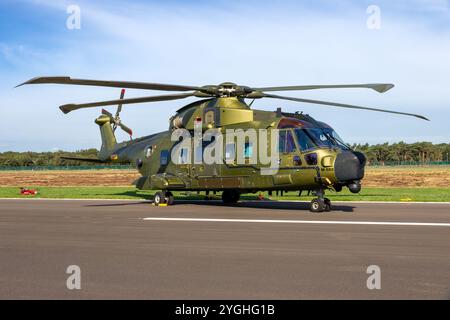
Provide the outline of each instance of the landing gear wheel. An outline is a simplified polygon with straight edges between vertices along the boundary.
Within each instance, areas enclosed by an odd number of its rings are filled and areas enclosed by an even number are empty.
[[[163,193],[158,191],[158,192],[155,193],[154,198],[154,204],[155,206],[159,206],[161,204],[166,203],[166,199]]]
[[[223,190],[222,197],[223,203],[228,204],[234,204],[238,202],[240,198],[240,193],[233,190],[225,190],[224,192]]]
[[[310,204],[310,211],[313,212],[322,212],[326,210],[326,207],[325,200],[318,198],[316,198],[312,200]]]
[[[174,201],[174,197],[173,195],[170,191],[166,191],[168,192],[165,192],[164,199],[165,197],[165,203],[167,203],[167,205],[173,205]]]
[[[332,207],[331,208],[331,203],[330,199],[326,198],[324,198],[325,207],[325,211],[327,212],[331,211]]]

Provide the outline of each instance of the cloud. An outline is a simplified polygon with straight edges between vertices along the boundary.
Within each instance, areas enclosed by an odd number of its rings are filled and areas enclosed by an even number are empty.
[[[268,3],[242,3],[231,1],[211,3],[178,2],[158,3],[110,1],[106,2],[79,1],[82,17],[81,30],[65,30],[66,7],[73,2],[65,1],[34,0],[30,2],[37,10],[54,10],[58,28],[53,34],[42,34],[43,39],[52,39],[51,46],[32,46],[26,40],[16,39],[15,43],[2,43],[0,50],[12,68],[7,79],[0,79],[0,87],[11,88],[16,84],[36,75],[61,75],[105,79],[117,79],[202,85],[231,81],[252,86],[284,85],[318,83],[393,82],[397,87],[384,95],[358,90],[337,90],[294,93],[290,95],[420,113],[430,117],[432,122],[426,123],[413,119],[380,114],[269,100],[255,102],[255,107],[273,111],[280,106],[289,111],[303,110],[335,127],[343,137],[350,140],[363,136],[381,140],[387,137],[396,137],[400,140],[426,136],[437,142],[450,134],[444,119],[449,118],[450,91],[447,86],[450,69],[450,29],[435,27],[444,22],[448,9],[447,2],[401,1],[379,1],[382,11],[382,30],[376,31],[366,29],[367,5],[351,1],[318,1],[301,4],[290,2],[275,5]],[[64,103],[116,98],[118,91],[114,89],[80,87],[40,86],[20,88],[13,92],[9,89],[1,90],[3,106],[8,106],[5,116],[6,122],[13,123],[25,115],[30,119],[15,138],[25,144],[51,148],[54,144],[76,148],[98,146],[98,129],[91,122],[100,110],[85,110],[62,117],[56,107]],[[122,115],[125,121],[139,136],[167,129],[169,116],[182,105],[192,100],[127,106]],[[127,97],[147,95],[147,92],[128,90]],[[48,121],[58,130],[57,134],[41,126]],[[27,139],[33,132],[39,132],[39,138]],[[2,132],[7,137],[15,131]],[[386,132],[383,138],[378,132]]]

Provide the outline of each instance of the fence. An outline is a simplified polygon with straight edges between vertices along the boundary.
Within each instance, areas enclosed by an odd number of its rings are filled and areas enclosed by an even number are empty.
[[[450,165],[450,161],[427,161],[423,162],[419,161],[386,161],[382,162],[376,161],[371,161],[366,164],[369,166],[448,166]]]

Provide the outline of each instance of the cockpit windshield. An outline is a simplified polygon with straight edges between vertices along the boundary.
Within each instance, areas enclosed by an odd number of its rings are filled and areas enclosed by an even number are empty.
[[[331,128],[295,128],[295,132],[298,143],[303,152],[305,151],[317,148],[339,148],[344,150],[348,150],[351,148],[347,145],[346,145],[336,132]]]

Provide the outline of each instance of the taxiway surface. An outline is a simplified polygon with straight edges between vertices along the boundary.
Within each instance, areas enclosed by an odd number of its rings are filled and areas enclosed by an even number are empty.
[[[450,204],[378,203],[334,203],[334,212],[320,214],[309,213],[307,203],[256,201],[243,203],[233,207],[224,206],[219,202],[181,202],[169,207],[155,207],[145,201],[97,200],[0,200],[0,299],[44,299],[115,298],[162,299],[380,299],[450,298]],[[68,290],[66,268],[75,264],[81,268],[81,290]],[[365,272],[372,264],[381,268],[381,290],[369,290],[366,285],[369,275]]]

